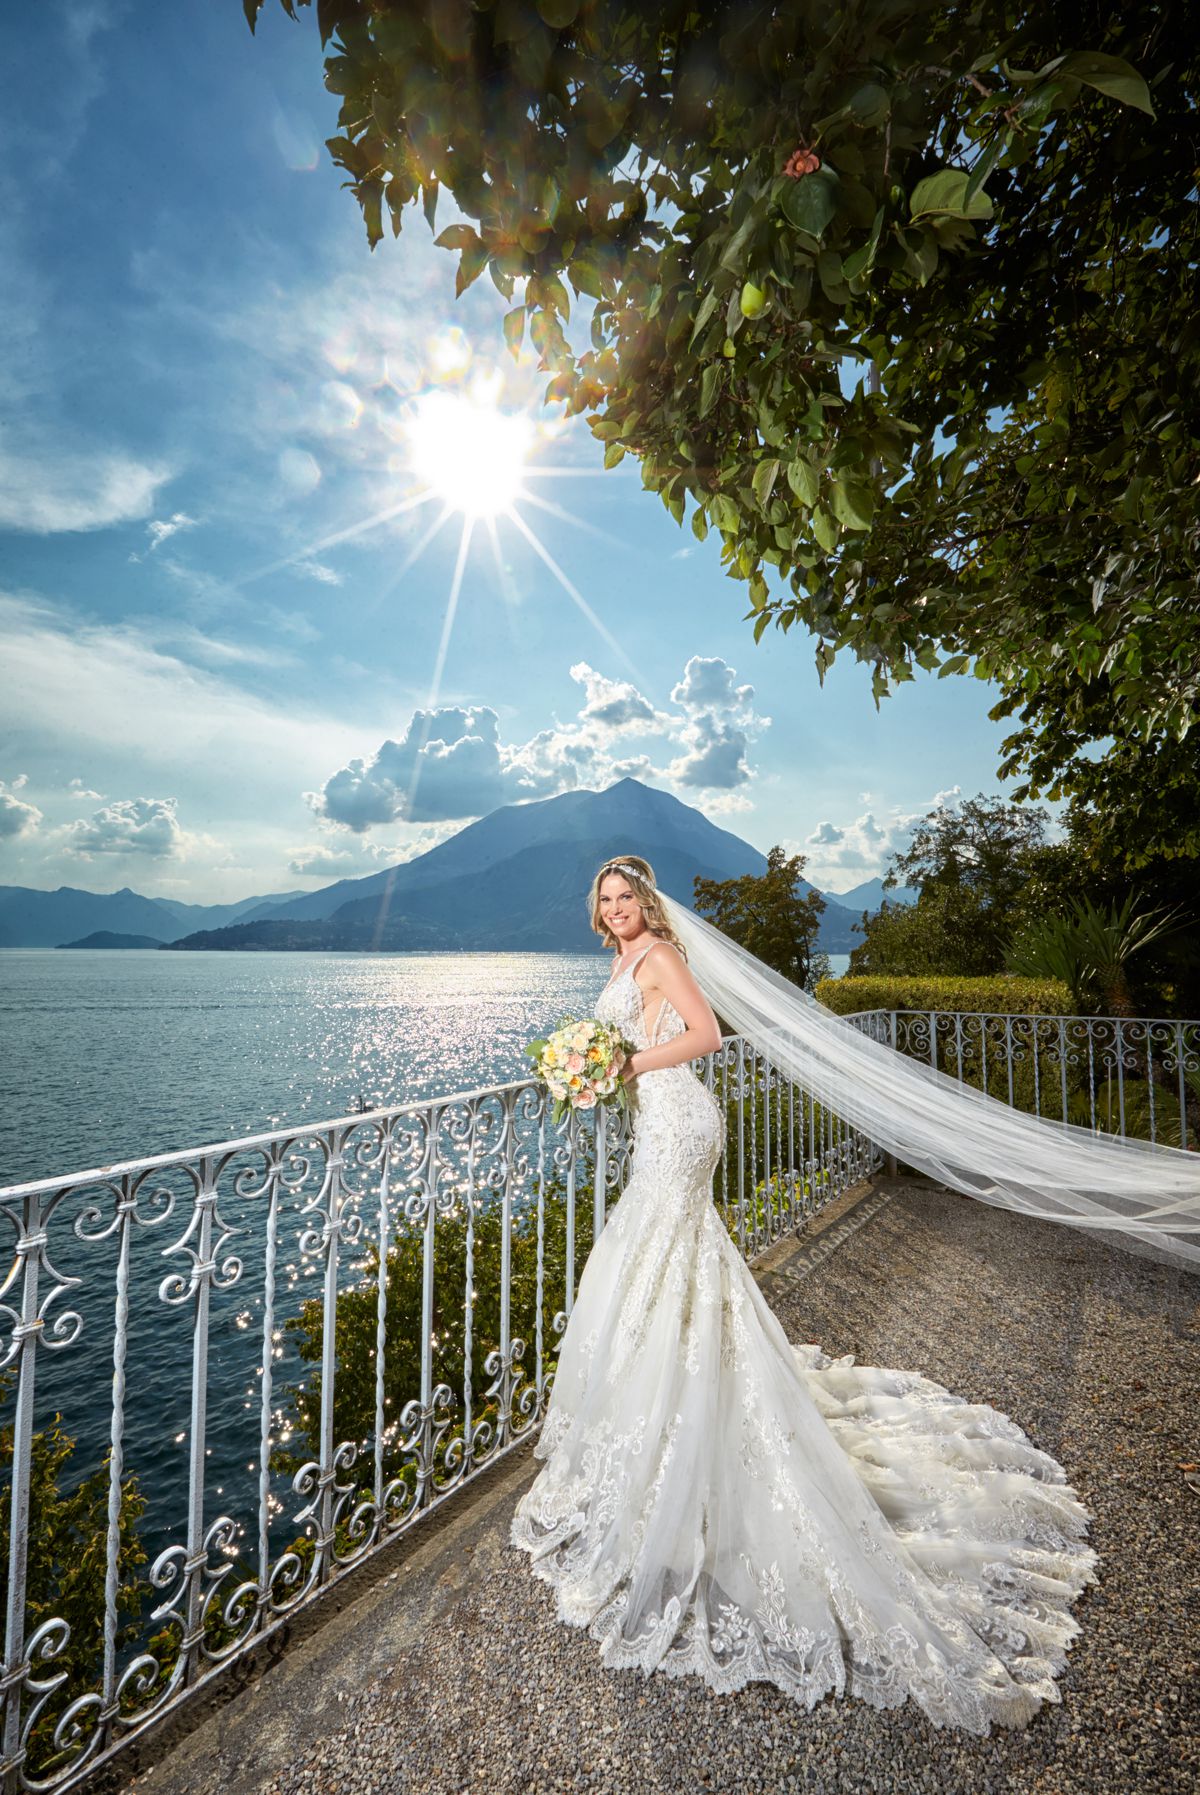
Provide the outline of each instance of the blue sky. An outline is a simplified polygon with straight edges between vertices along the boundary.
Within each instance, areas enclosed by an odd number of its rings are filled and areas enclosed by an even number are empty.
[[[253,39],[234,0],[44,0],[9,38],[0,174],[0,881],[225,901],[259,891],[308,888],[412,856],[498,804],[634,775],[672,791],[764,850],[779,840],[809,856],[808,877],[836,892],[880,871],[887,852],[938,797],[993,791],[1002,727],[987,720],[991,689],[973,680],[920,677],[875,710],[866,670],[847,660],[819,686],[805,634],[750,636],[743,588],[724,577],[715,536],[702,546],[674,524],[628,462],[604,474],[591,433],[541,410],[537,370],[506,358],[499,328],[505,305],[486,278],[454,302],[454,257],[433,247],[422,217],[370,255],[355,205],[324,151],[337,104],[323,89],[316,21],[268,6]],[[533,422],[519,520],[476,521],[464,552],[463,518],[434,497],[418,504],[409,428],[431,391],[474,397]]]

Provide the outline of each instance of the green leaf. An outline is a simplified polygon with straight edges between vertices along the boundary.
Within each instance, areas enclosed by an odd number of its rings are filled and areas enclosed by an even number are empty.
[[[849,105],[857,123],[866,126],[875,126],[883,123],[892,108],[889,93],[877,83],[868,82],[851,95]]]
[[[455,224],[444,229],[435,239],[435,246],[462,250],[480,243],[479,235],[471,226],[464,224]]]
[[[831,553],[837,546],[839,538],[839,528],[835,519],[822,505],[817,505],[812,512],[812,524],[813,532],[819,544],[827,553]]]
[[[715,402],[724,380],[725,371],[723,362],[714,361],[707,364],[701,373],[700,398],[697,416],[702,419],[707,416]]]
[[[993,210],[991,198],[980,187],[968,198],[966,193],[971,179],[967,170],[946,168],[918,182],[911,196],[910,209],[913,219],[935,213],[968,218],[991,218]]]
[[[697,540],[702,542],[706,540],[709,532],[708,520],[704,510],[698,506],[693,510],[691,517],[691,525],[693,533]]]
[[[770,499],[780,467],[780,462],[773,458],[757,463],[752,478],[752,487],[759,506],[765,509]]]
[[[581,0],[536,0],[536,8],[539,15],[546,24],[557,30],[565,29],[574,23],[580,10]]]
[[[787,476],[790,487],[797,498],[805,505],[811,508],[816,505],[819,491],[819,475],[809,462],[801,457],[787,464]]]
[[[505,315],[502,326],[505,339],[508,348],[515,358],[518,356],[524,335],[526,314],[523,306],[512,310]]]
[[[439,194],[439,184],[437,180],[432,178],[422,184],[422,203],[424,214],[430,229],[434,228],[437,205]]]
[[[789,223],[818,239],[837,211],[837,176],[831,171],[823,168],[812,173],[789,181],[781,197],[781,208]]]
[[[964,204],[970,204],[1009,143],[1011,132],[1000,130],[995,133],[973,166],[963,196]]]
[[[1067,54],[1055,68],[1056,76],[1069,76],[1124,104],[1143,112],[1152,119],[1156,117],[1146,80],[1134,67],[1122,58],[1093,51],[1080,51]]]
[[[876,501],[873,489],[859,483],[838,479],[833,482],[831,501],[833,512],[840,522],[850,528],[865,530],[869,529]]]
[[[741,522],[741,512],[735,501],[729,495],[718,493],[709,500],[708,508],[713,520],[722,531],[728,534],[734,534],[739,530]]]
[[[623,459],[626,452],[623,446],[615,442],[610,442],[605,449],[603,464],[606,469],[614,468]]]
[[[696,339],[713,314],[718,302],[718,295],[715,288],[710,288],[702,301],[697,313],[689,342],[689,347],[695,344]]]
[[[970,656],[964,654],[951,657],[940,665],[938,675],[939,679],[958,674],[966,669],[970,660]]]

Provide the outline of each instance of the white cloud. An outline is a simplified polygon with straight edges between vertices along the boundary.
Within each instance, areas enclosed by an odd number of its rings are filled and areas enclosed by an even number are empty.
[[[675,710],[660,710],[630,681],[609,678],[584,661],[573,664],[569,673],[585,694],[576,717],[569,723],[548,726],[523,743],[503,743],[496,711],[486,706],[415,711],[401,740],[386,739],[372,755],[352,759],[306,797],[320,819],[360,834],[388,823],[466,820],[511,802],[540,798],[579,788],[602,789],[625,775],[707,792],[709,804],[731,810],[749,806],[742,790],[753,777],[747,758],[749,741],[771,721],[754,710],[752,686],[736,684],[735,671],[719,658],[691,657],[671,695]],[[629,752],[625,739],[641,737],[679,752],[665,767],[646,749]]]
[[[155,645],[134,629],[96,622],[38,600],[0,593],[0,638],[4,640],[6,730],[26,762],[41,756],[49,768],[68,755],[89,766],[109,790],[140,783],[149,768],[193,808],[220,792],[225,813],[262,817],[264,805],[278,808],[287,795],[294,804],[297,783],[316,778],[332,757],[347,754],[355,738],[351,728],[309,707],[271,701]],[[254,784],[246,779],[247,766],[259,769]]]
[[[845,824],[823,819],[801,842],[790,841],[785,844],[789,853],[803,853],[807,861],[805,877],[822,889],[834,891],[849,889],[883,873],[890,855],[906,848],[917,825],[934,808],[952,808],[962,800],[962,788],[957,786],[937,792],[927,803],[914,810],[894,805],[881,819],[869,810]]]
[[[365,854],[348,849],[335,849],[325,844],[314,844],[295,851],[288,863],[288,871],[297,876],[320,878],[330,881],[366,870],[373,870],[381,856],[369,851]]]
[[[312,558],[303,558],[292,563],[296,571],[318,582],[334,586],[340,586],[344,583],[343,576],[336,570]]]
[[[27,776],[19,775],[10,782],[0,781],[0,839],[11,840],[21,836],[33,835],[43,820],[43,813],[35,806],[16,797],[15,793],[27,784]]]
[[[147,533],[149,540],[147,552],[152,554],[166,541],[181,531],[198,527],[198,521],[180,510],[165,519],[154,519],[147,526]],[[131,559],[141,559],[132,555]]]
[[[687,719],[683,732],[683,753],[671,762],[668,770],[673,781],[684,787],[730,793],[748,782],[752,775],[746,758],[751,738],[770,724],[770,719],[755,712],[753,705],[754,690],[750,685],[737,686],[735,671],[720,657],[690,657],[682,679],[672,690],[671,697],[683,710]]]
[[[68,782],[68,790],[73,798],[80,800],[89,800],[102,802],[104,795],[98,791],[86,786],[81,778],[75,777]]]
[[[171,477],[170,470],[109,449],[83,450],[69,448],[43,429],[30,439],[0,443],[0,527],[33,534],[47,534],[91,531],[145,517],[153,508],[158,489]]]
[[[435,711],[415,710],[402,740],[386,739],[369,759],[355,758],[328,779],[320,793],[306,794],[317,815],[358,833],[397,821],[428,822],[479,815],[502,804],[508,795],[501,760],[497,714],[484,706],[473,709],[449,707]]]
[[[110,853],[143,855],[151,858],[168,859],[181,857],[191,843],[179,823],[176,800],[139,797],[114,801],[86,820],[77,820],[67,827],[68,850],[86,859]]]

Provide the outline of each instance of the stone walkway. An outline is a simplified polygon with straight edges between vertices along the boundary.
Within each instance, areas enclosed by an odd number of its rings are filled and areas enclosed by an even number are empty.
[[[910,1367],[1007,1413],[1060,1462],[1094,1517],[1091,1540],[1101,1554],[1100,1578],[1075,1609],[1083,1624],[1055,1705],[1045,1707],[1026,1730],[977,1739],[936,1729],[912,1703],[889,1713],[830,1698],[809,1714],[766,1683],[718,1699],[699,1681],[603,1670],[594,1641],[554,1619],[553,1595],[506,1539],[511,1508],[538,1468],[527,1447],[504,1462],[437,1530],[419,1527],[355,1598],[125,1787],[145,1795],[550,1795],[576,1790],[635,1795],[656,1791],[804,1791],[808,1795],[1192,1795],[1200,1783],[1200,1505],[1178,1466],[1200,1462],[1200,1279],[1129,1256],[1055,1224],[1031,1222],[915,1181],[879,1182],[817,1237],[785,1242],[755,1269],[789,1336],[873,1363]]]

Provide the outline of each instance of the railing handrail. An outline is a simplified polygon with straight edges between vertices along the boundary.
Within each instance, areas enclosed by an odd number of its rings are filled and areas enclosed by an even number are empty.
[[[51,1194],[67,1186],[107,1180],[172,1167],[207,1156],[227,1155],[260,1149],[282,1141],[294,1142],[310,1133],[317,1134],[342,1126],[350,1127],[412,1113],[424,1113],[446,1106],[521,1090],[537,1082],[535,1076],[524,1079],[400,1103],[308,1122],[300,1120],[265,1133],[171,1150],[158,1155],[116,1162],[107,1166],[0,1187],[0,1201]]]
[[[522,1090],[537,1083],[535,1076],[397,1103],[308,1122],[297,1122],[257,1134],[169,1150],[163,1153],[0,1187],[0,1202],[51,1194],[66,1187],[170,1169],[195,1158],[253,1151],[308,1134],[384,1120]],[[946,1010],[896,1005],[845,1013],[842,1019],[851,1022],[898,1014],[1021,1021],[1105,1023],[1200,1029],[1200,1019],[1071,1014],[1041,1012]],[[732,1033],[722,1037],[722,1046],[736,1041],[741,1037]]]
[[[1200,1027],[1200,1019],[1129,1016],[1110,1014],[1067,1014],[1050,1011],[1043,1012],[956,1010],[898,1004],[845,1013],[841,1019],[849,1021],[896,1013],[953,1017],[977,1017],[991,1019],[1029,1020],[1049,1022],[1082,1022],[1090,1024],[1112,1023],[1124,1026],[1135,1024],[1189,1028]]]

